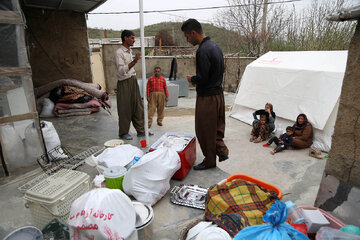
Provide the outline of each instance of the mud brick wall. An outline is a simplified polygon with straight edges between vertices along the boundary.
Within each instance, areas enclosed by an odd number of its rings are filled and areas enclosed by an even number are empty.
[[[37,87],[59,79],[69,78],[76,79],[86,82],[92,82],[92,78],[89,47],[87,35],[87,28],[85,14],[68,11],[59,11],[45,10],[33,8],[24,8],[27,26],[26,33],[28,38],[29,56],[32,71],[34,86]]]

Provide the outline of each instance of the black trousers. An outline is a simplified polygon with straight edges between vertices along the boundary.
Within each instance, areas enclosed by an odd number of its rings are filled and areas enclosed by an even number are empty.
[[[271,138],[268,142],[270,145],[274,142],[277,146],[273,149],[277,152],[280,152],[284,150],[285,148],[286,150],[286,146],[281,143],[280,142],[278,137],[275,136]],[[283,146],[285,147],[282,147]]]

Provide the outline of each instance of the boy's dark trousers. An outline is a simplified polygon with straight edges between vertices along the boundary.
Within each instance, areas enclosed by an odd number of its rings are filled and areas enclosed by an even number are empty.
[[[285,144],[283,148],[282,145],[284,144],[281,144],[278,137],[275,136],[271,138],[268,142],[269,146],[270,145],[274,142],[277,146],[274,148],[275,152],[280,152],[285,149],[286,149],[286,148]]]

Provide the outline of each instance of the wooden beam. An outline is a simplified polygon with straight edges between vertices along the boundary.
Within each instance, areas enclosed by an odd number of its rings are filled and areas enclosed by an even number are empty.
[[[6,68],[0,68],[0,77],[18,76],[30,76],[31,74],[31,68],[21,67],[10,67]]]
[[[29,113],[18,115],[8,117],[4,117],[0,118],[0,124],[8,123],[13,122],[19,121],[32,119],[36,119],[38,116],[37,112],[33,112]]]
[[[16,11],[8,11],[0,10],[0,24],[22,24],[23,22],[22,17],[20,13]]]

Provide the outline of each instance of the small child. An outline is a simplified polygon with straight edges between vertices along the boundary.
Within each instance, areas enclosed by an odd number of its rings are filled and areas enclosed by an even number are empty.
[[[267,119],[266,115],[261,115],[260,117],[260,121],[254,124],[253,128],[251,133],[250,142],[258,143],[267,139],[270,135],[270,128],[268,122],[267,124]]]
[[[274,154],[283,150],[291,146],[293,140],[293,136],[294,131],[293,127],[289,126],[286,129],[286,133],[283,134],[278,138],[275,136],[270,139],[267,144],[263,144],[264,147],[270,146],[274,141],[277,146],[269,153]]]

